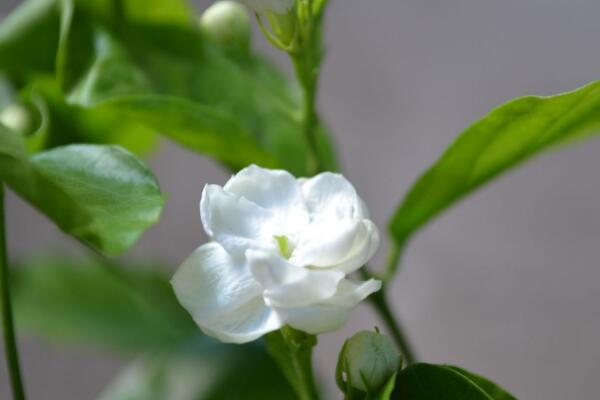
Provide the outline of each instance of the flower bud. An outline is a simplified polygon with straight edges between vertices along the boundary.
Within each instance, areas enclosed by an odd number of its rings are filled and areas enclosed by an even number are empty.
[[[249,51],[251,32],[250,22],[247,10],[243,6],[236,2],[228,0],[223,0],[215,3],[206,10],[200,17],[199,24],[204,33],[212,40],[217,43],[227,51],[240,52],[245,52]]]
[[[369,393],[373,393],[380,389],[397,372],[401,365],[401,358],[389,337],[382,335],[377,332],[362,331],[347,339],[340,353],[337,369],[337,382],[341,389],[346,391],[350,388]]]
[[[32,122],[30,114],[28,110],[23,106],[14,102],[13,104],[9,105],[0,111],[0,123],[4,125],[15,132],[25,135],[30,132],[32,126]]]

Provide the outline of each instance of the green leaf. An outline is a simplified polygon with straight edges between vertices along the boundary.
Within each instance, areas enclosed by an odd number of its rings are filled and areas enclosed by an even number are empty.
[[[395,213],[390,225],[390,230],[399,254],[413,234],[441,212],[497,176],[524,161],[551,147],[600,132],[600,82],[595,82],[572,92],[549,97],[525,97],[514,100],[498,108],[463,132],[437,162],[424,174],[419,178]]]
[[[59,11],[55,0],[30,0],[24,2],[0,23],[0,70],[14,78],[23,79],[33,74],[44,73],[50,73],[54,72],[55,57],[57,49],[59,26]]]
[[[131,19],[137,21],[142,21],[156,23],[164,23],[187,26],[192,23],[192,19],[194,16],[194,9],[184,0],[129,0],[123,1],[122,0],[123,14],[125,19]],[[89,0],[78,0],[84,2]],[[115,4],[115,0],[111,1]]]
[[[109,33],[98,28],[94,36],[94,58],[87,74],[82,76],[70,93],[68,100],[71,103],[89,106],[109,98],[125,95],[142,94],[152,91],[151,84],[142,70],[136,67],[128,57],[127,53]]]
[[[482,378],[455,367],[441,366],[421,363],[411,365],[400,372],[396,384],[396,388],[392,397],[397,400],[514,400],[514,397],[485,379],[485,385],[480,385]]]
[[[484,377],[470,372],[459,367],[449,365],[445,367],[452,369],[471,380],[473,382],[488,394],[492,399],[497,400],[516,400],[516,398],[510,394],[493,382]]]
[[[155,352],[176,351],[198,340],[199,331],[185,310],[178,304],[166,276],[157,269],[143,268],[136,266],[118,266],[103,262],[86,262],[68,261],[55,258],[46,258],[22,264],[12,272],[16,315],[20,327],[51,340],[92,345],[114,350],[132,352]]]
[[[194,16],[194,11],[187,0],[68,0],[66,1],[87,12],[105,20],[113,20],[121,22],[130,21],[136,22],[157,23],[186,26],[190,24]]]
[[[27,137],[27,146],[30,151],[34,152],[75,143],[117,144],[137,154],[145,155],[158,145],[158,138],[155,131],[132,120],[126,119],[111,110],[105,110],[84,107],[66,103],[59,91],[56,82],[43,79],[39,79],[33,82],[32,86],[23,97],[24,102],[37,109],[39,117],[39,127],[35,133]]]
[[[145,230],[158,221],[164,201],[157,182],[148,168],[132,154],[117,146],[83,145],[72,145],[58,148],[28,157],[24,143],[20,136],[0,126],[0,179],[5,182],[16,192],[46,215],[64,231],[91,246],[110,255],[118,254],[133,245]]]
[[[110,112],[119,116],[124,120],[131,120],[156,131],[191,149],[213,156],[235,169],[239,169],[253,163],[266,167],[278,167],[278,162],[264,150],[252,136],[232,118],[214,109],[179,98],[155,95],[122,97],[107,101],[98,106],[96,110]]]

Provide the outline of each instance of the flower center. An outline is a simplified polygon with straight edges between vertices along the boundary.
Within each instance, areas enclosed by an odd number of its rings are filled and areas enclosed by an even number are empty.
[[[287,260],[291,257],[293,250],[288,238],[283,235],[279,235],[281,236],[274,236],[274,237],[277,242],[281,256],[285,258]]]

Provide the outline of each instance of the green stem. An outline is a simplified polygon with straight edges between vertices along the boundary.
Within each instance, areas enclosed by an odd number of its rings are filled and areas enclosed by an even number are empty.
[[[309,155],[308,164],[310,172],[315,174],[323,171],[323,167],[321,164],[318,149],[318,140],[317,136],[318,118],[316,107],[317,83],[318,67],[313,65],[312,57],[309,56],[310,51],[305,51],[292,57],[295,70],[298,80],[303,90],[302,115],[302,129],[308,145]]]
[[[280,330],[269,334],[266,337],[267,349],[272,358],[276,361],[286,378],[294,389],[300,400],[319,400],[318,391],[314,380],[314,376],[312,368],[312,351],[315,346],[317,341],[315,336],[307,334],[289,327],[285,327]]]
[[[386,266],[386,269],[380,279],[385,282],[389,282],[394,277],[398,270],[402,254],[401,247],[392,242]]]
[[[10,292],[9,271],[7,257],[5,222],[4,197],[4,187],[0,182],[0,290],[0,294],[2,301],[2,319],[4,342],[7,366],[14,400],[25,400],[25,394],[20,371],[19,360],[13,321]]]
[[[394,316],[388,304],[384,289],[370,296],[370,301],[377,311],[385,324],[389,332],[404,356],[404,359],[407,364],[411,364],[416,362],[416,358],[409,342],[405,334],[401,325]]]

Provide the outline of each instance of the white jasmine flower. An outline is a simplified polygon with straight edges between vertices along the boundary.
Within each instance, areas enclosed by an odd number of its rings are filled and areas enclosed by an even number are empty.
[[[200,205],[201,222],[212,241],[198,248],[180,267],[172,281],[176,296],[205,333],[226,342],[245,343],[288,325],[299,330],[314,334],[338,329],[345,321],[350,311],[370,294],[380,289],[381,281],[356,281],[346,276],[363,266],[374,254],[379,243],[378,229],[369,219],[368,211],[350,183],[340,174],[324,173],[310,179],[296,179],[286,171],[263,169],[252,165],[232,177],[225,186],[207,185],[204,189]]]
[[[279,14],[285,14],[295,5],[295,0],[238,0],[244,4],[252,10],[260,14],[270,11]]]

